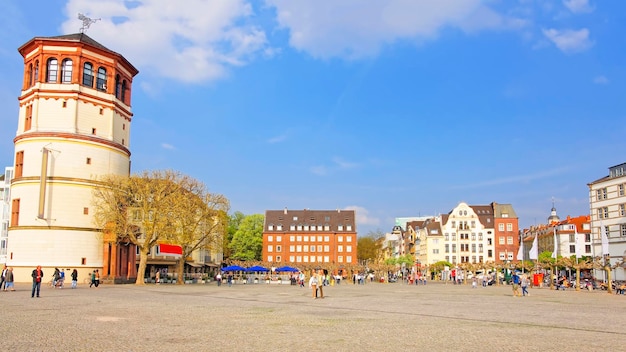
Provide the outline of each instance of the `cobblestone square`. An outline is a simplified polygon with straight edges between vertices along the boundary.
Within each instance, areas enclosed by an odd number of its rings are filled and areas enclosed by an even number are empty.
[[[411,286],[399,283],[390,284],[370,283],[363,285],[343,284],[325,288],[325,299],[312,299],[310,289],[287,285],[238,285],[217,287],[214,283],[181,286],[171,285],[150,285],[143,287],[131,285],[103,285],[96,289],[81,285],[76,289],[42,287],[41,298],[31,298],[29,284],[16,284],[16,292],[0,292],[1,322],[4,350],[19,351],[375,351],[616,351],[626,349],[626,334],[623,323],[626,312],[626,296],[610,295],[603,291],[556,291],[545,288],[531,288],[529,297],[513,297],[509,286],[472,288],[468,285],[453,285],[433,282],[425,286]]]

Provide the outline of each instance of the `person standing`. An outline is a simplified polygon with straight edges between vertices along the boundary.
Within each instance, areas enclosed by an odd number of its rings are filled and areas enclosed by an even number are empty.
[[[324,278],[324,274],[322,270],[319,270],[317,274],[318,287],[319,293],[319,298],[323,299],[324,298],[323,289],[324,284],[323,283]],[[317,293],[316,296],[317,298]]]
[[[5,282],[5,291],[15,291],[14,288],[14,281],[13,268],[11,267],[10,266],[7,270]]]
[[[77,269],[74,269],[71,274],[72,282],[71,288],[73,289],[77,288],[78,274]]]
[[[155,276],[155,284],[159,284],[160,282],[160,270],[157,270]]]
[[[33,279],[33,283],[32,287],[31,298],[32,298],[36,295],[39,299],[40,295],[40,291],[41,281],[43,277],[43,271],[39,265],[33,271],[31,275]]]
[[[99,271],[97,268],[95,271],[95,287],[98,288],[100,281],[100,276]]]
[[[4,264],[3,267],[1,274],[0,281],[0,290],[6,291],[6,275],[8,271],[6,264]]]
[[[217,286],[220,287],[222,282],[222,278],[221,273],[218,272],[216,276],[216,278]]]
[[[312,298],[314,299],[318,298],[317,297],[318,279],[316,274],[317,273],[313,272],[309,280],[309,288],[313,289],[312,290]]]

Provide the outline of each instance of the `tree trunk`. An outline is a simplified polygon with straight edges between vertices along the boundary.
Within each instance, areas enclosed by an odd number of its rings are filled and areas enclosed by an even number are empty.
[[[147,263],[148,254],[148,250],[147,248],[145,249],[140,247],[140,260],[135,284],[138,285],[145,285],[145,281],[144,280]]]
[[[185,260],[183,255],[178,261],[177,264],[177,269],[178,275],[176,284],[178,285],[182,285],[185,283],[184,280],[184,268]]]
[[[576,270],[576,278],[575,289],[576,291],[580,291],[580,267],[577,267]]]
[[[611,271],[612,271],[610,266],[605,266],[605,268],[607,279],[607,293],[611,294],[613,293],[612,284],[612,278]]]

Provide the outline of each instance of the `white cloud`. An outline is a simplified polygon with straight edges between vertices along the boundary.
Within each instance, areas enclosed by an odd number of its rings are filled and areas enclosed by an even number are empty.
[[[594,77],[593,82],[596,84],[608,84],[609,82],[608,78],[602,75],[601,75]]]
[[[546,29],[543,30],[543,34],[551,41],[562,51],[565,53],[572,53],[584,51],[593,46],[593,42],[589,38],[589,30],[586,28],[578,30],[568,30]]]
[[[268,139],[266,143],[273,144],[285,141],[287,139],[287,135],[283,135],[276,136]]]
[[[325,58],[334,57],[358,58],[376,55],[382,46],[400,40],[419,42],[437,37],[440,30],[445,27],[459,28],[466,31],[475,31],[486,28],[506,27],[506,20],[500,15],[493,11],[478,0],[385,0],[370,2],[365,7],[362,0],[323,1],[317,0],[266,0],[267,4],[276,8],[278,22],[280,27],[289,30],[291,45],[297,49],[304,51],[315,57]]]
[[[314,174],[321,176],[324,176],[328,174],[328,171],[326,167],[324,166],[314,166],[310,168],[310,171]]]
[[[359,165],[356,163],[348,162],[338,157],[334,157],[332,160],[336,166],[337,165],[340,169],[349,169],[357,167]]]
[[[167,143],[162,143],[161,146],[162,148],[170,150],[173,150],[177,149],[172,145]]]
[[[586,13],[593,12],[594,8],[590,5],[588,0],[563,0],[563,2],[564,6],[568,8],[572,13]]]
[[[347,210],[354,210],[355,212],[357,225],[370,225],[375,226],[380,224],[380,219],[375,217],[371,217],[368,210],[366,208],[354,205],[356,206],[348,206],[344,208]]]
[[[264,32],[257,27],[244,23],[253,15],[251,6],[246,0],[213,1],[197,0],[186,0],[182,2],[158,0],[103,0],[99,1],[83,0],[67,0],[66,13],[69,18],[61,25],[64,33],[77,33],[81,24],[76,18],[79,12],[91,17],[102,19],[87,30],[87,34],[110,49],[124,54],[126,58],[143,72],[189,82],[200,82],[218,79],[226,75],[229,67],[244,65],[254,55],[267,53],[267,40]]]

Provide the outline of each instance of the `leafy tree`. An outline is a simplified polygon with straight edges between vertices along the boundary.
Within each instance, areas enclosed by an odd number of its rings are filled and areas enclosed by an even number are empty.
[[[141,174],[128,176],[110,175],[104,177],[101,181],[101,185],[94,190],[94,219],[95,225],[103,229],[106,237],[118,242],[135,244],[138,248],[140,261],[136,281],[136,285],[143,285],[148,255],[151,248],[164,238],[165,234],[172,233],[176,231],[172,209],[176,209],[175,204],[181,191],[181,186],[179,182],[181,175],[172,171],[146,171]]]
[[[223,242],[223,253],[224,261],[228,261],[231,255],[230,244],[234,235],[238,229],[245,216],[242,212],[238,211],[230,215],[228,219],[228,225],[227,234]]]
[[[364,237],[359,237],[357,240],[357,254],[359,262],[372,261],[376,261],[382,249],[382,242],[378,240],[381,237],[375,237],[375,234],[371,233]]]
[[[234,234],[229,246],[231,253],[230,259],[241,260],[261,260],[262,254],[262,237],[264,221],[264,215],[260,214],[254,214],[245,217],[242,221],[238,229]]]

